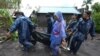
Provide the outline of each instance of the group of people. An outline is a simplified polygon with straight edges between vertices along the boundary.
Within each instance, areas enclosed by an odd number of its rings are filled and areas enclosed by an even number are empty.
[[[77,52],[79,49],[82,43],[86,40],[87,40],[88,36],[88,34],[90,34],[92,38],[91,37],[92,41],[95,36],[95,26],[91,16],[91,12],[87,11],[85,12],[84,12],[81,18],[79,17],[77,16],[79,15],[73,15],[73,19],[72,17],[73,20],[70,24],[68,30],[72,32],[69,34],[73,35],[67,38],[67,39],[69,42],[69,46],[70,44],[69,49],[70,47],[70,52],[74,54],[75,56],[77,53]],[[70,39],[70,40],[69,41],[69,39]]]
[[[82,14],[82,16],[81,18],[78,14],[74,14],[73,13],[72,18],[69,23],[70,24],[66,24],[66,20],[65,22],[63,15],[60,11],[58,11],[54,13],[54,17],[50,16],[49,15],[50,19],[48,19],[49,23],[48,21],[48,30],[49,28],[48,32],[47,30],[48,34],[52,35],[50,37],[50,46],[53,56],[59,56],[61,53],[60,47],[65,48],[63,49],[68,49],[70,52],[71,53],[75,55],[77,54],[77,52],[79,49],[81,45],[84,41],[85,40],[87,40],[87,35],[90,34],[92,38],[92,40],[95,35],[95,26],[91,16],[91,13],[88,11],[87,11]],[[12,33],[17,30],[18,30],[19,40],[19,42],[23,45],[24,49],[25,50],[29,50],[32,46],[33,48],[34,44],[32,44],[31,35],[33,30],[35,30],[34,24],[32,22],[29,18],[24,16],[22,12],[17,12],[16,14],[15,12],[16,19],[12,26],[11,27],[8,33],[7,34],[8,37],[10,37],[11,33]]]
[[[89,11],[84,12],[82,15],[82,16],[79,14],[73,14],[71,18],[71,19],[67,25],[66,26],[66,21],[65,21],[61,12],[59,11],[55,13],[54,16],[55,21],[53,22],[53,26],[51,22],[52,27],[51,30],[52,28],[50,35],[51,33],[50,42],[51,40],[51,45],[50,46],[52,50],[53,54],[53,56],[57,56],[61,53],[60,48],[61,47],[68,50],[69,52],[75,55],[77,54],[77,52],[79,49],[82,43],[86,40],[87,40],[88,36],[88,34],[90,34],[92,38],[91,37],[92,41],[95,35],[95,25],[93,20],[91,16],[91,12]],[[51,26],[47,27],[50,28],[50,27]],[[67,43],[67,48],[66,46]]]

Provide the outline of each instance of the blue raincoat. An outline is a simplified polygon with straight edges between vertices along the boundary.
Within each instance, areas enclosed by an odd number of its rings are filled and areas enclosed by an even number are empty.
[[[83,40],[87,39],[87,35],[90,34],[92,38],[95,36],[95,25],[92,19],[90,17],[90,19],[85,21],[83,20],[79,23],[78,30],[78,31],[84,35],[83,39],[82,37],[79,37],[80,40],[85,41]],[[81,34],[81,36],[82,36],[82,35]]]
[[[95,28],[93,20],[89,19],[90,20],[81,20],[78,25],[77,28],[78,30],[74,36],[73,41],[72,39],[71,47],[70,47],[72,52],[76,54],[82,43],[86,38],[87,40],[87,36],[90,32],[91,37],[94,37],[95,35]],[[78,21],[77,21],[72,24],[74,26]],[[73,26],[72,28],[74,32],[76,29],[73,29]]]
[[[19,40],[19,41],[24,47],[28,48],[32,46],[31,41],[31,33],[34,27],[32,23],[29,18],[28,18],[24,16],[19,16],[15,21],[11,27],[10,30],[10,32],[14,32],[14,31],[18,30]]]
[[[65,28],[66,28],[66,24],[63,18],[63,17],[62,13],[58,11],[58,12],[55,13],[55,16],[57,16],[58,20],[57,19],[53,26],[53,29],[51,35],[50,42],[51,40],[51,45],[50,45],[52,49],[53,53],[53,56],[58,56],[59,48],[59,47],[61,43],[62,39],[66,37]]]

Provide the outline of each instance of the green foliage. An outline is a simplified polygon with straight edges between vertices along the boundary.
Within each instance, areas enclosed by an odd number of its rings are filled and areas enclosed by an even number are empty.
[[[21,1],[22,0],[0,0],[0,8],[18,8]]]
[[[92,4],[93,16],[96,26],[96,32],[99,33],[100,33],[100,3],[96,2],[93,6]]]
[[[0,9],[0,14],[3,18],[2,17],[2,22],[6,24],[5,27],[6,25],[6,30],[7,28],[8,30],[13,22],[13,18],[12,17],[6,9]],[[17,33],[18,32],[16,32],[12,34],[12,39],[15,40],[16,40],[18,36]]]
[[[2,28],[3,24],[0,20],[0,28]]]
[[[5,23],[6,22],[7,25],[5,26],[9,27],[13,22],[13,20],[9,13],[6,9],[0,9],[0,15],[4,18],[2,19]]]
[[[97,2],[93,5],[92,6],[93,11],[98,13],[99,11],[100,13],[100,3],[98,2]]]
[[[99,33],[100,33],[100,13],[94,13],[93,16],[96,26],[96,32]]]

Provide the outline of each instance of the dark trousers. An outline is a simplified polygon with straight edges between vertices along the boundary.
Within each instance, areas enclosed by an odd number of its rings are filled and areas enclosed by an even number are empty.
[[[59,56],[59,48],[60,44],[57,44],[53,43],[53,42],[52,40],[50,46],[52,50],[53,56]]]
[[[80,47],[83,41],[79,40],[76,38],[74,40],[73,38],[70,48],[72,53],[73,52],[75,54],[76,54]]]
[[[22,44],[24,49],[24,51],[28,51],[29,49],[33,47],[33,45],[30,41],[22,39],[19,39],[20,44]]]
[[[67,45],[68,47],[70,42],[71,36],[71,35],[67,37],[66,40],[66,41],[68,45]]]

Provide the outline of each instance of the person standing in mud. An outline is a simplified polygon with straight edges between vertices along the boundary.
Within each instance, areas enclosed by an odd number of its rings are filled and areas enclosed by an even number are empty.
[[[9,31],[7,34],[8,37],[11,37],[11,33],[16,32],[14,31],[18,30],[19,41],[21,45],[22,44],[25,51],[28,51],[33,45],[31,42],[31,33],[34,28],[34,26],[30,19],[29,18],[24,16],[23,12],[15,12],[15,14],[16,18]]]
[[[65,29],[66,26],[62,13],[59,11],[54,14],[56,20],[53,26],[53,28],[50,39],[51,43],[50,46],[52,50],[53,56],[57,56],[62,53],[60,53],[60,48],[59,48],[62,42],[62,41],[67,42],[65,40],[66,36]]]
[[[78,14],[73,14],[70,21],[68,26],[67,27],[66,31],[68,36],[66,39],[67,43],[68,43],[67,46],[67,50],[70,50],[70,41],[72,36],[73,36],[72,32],[73,34],[72,29],[77,26],[75,25],[79,19],[78,16]],[[73,23],[74,23],[74,24],[73,25]]]
[[[83,20],[87,22],[87,33],[85,35],[85,40],[87,40],[88,36],[86,35],[90,34],[92,41],[94,38],[92,37],[95,37],[95,25],[93,20],[91,16],[91,12],[90,11],[86,11],[83,15]]]
[[[50,34],[51,34],[54,22],[53,16],[49,13],[45,16],[47,17],[47,33]]]
[[[88,12],[84,12],[83,17],[82,19],[77,22],[79,23],[77,27],[77,32],[75,33],[71,43],[70,50],[70,52],[74,54],[75,56],[77,53],[77,52],[79,49],[81,45],[86,38],[89,33],[90,33],[90,34],[92,38],[92,40],[95,35],[95,29],[94,22],[91,20],[89,12],[87,11]],[[73,29],[74,32],[76,29]],[[76,23],[71,24],[74,25]]]

